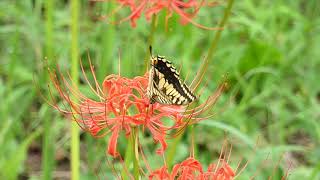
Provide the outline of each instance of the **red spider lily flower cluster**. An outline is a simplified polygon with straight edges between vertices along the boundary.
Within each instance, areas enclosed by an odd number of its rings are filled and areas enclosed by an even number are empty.
[[[197,15],[201,7],[208,6],[212,7],[217,5],[217,2],[206,2],[206,0],[190,0],[186,1],[180,0],[117,0],[116,2],[120,4],[120,7],[129,7],[131,12],[129,16],[119,21],[120,23],[126,21],[130,20],[132,27],[136,27],[136,20],[140,18],[143,13],[148,21],[152,16],[157,14],[163,10],[165,10],[167,14],[166,15],[166,23],[170,17],[175,13],[179,15],[181,19],[181,23],[184,24],[190,23],[198,27],[205,29],[213,30],[217,30],[219,28],[212,28],[204,26],[193,21],[192,18]],[[97,0],[102,1],[104,0]]]
[[[114,157],[118,156],[117,143],[120,132],[124,131],[127,136],[132,133],[132,128],[140,126],[149,131],[156,142],[161,144],[161,148],[157,152],[161,154],[167,148],[166,135],[172,130],[180,130],[184,128],[186,124],[186,119],[188,119],[188,123],[193,123],[206,118],[198,116],[203,112],[209,109],[216,101],[223,90],[222,86],[204,103],[192,109],[187,110],[187,106],[164,105],[157,103],[151,105],[147,96],[146,91],[148,84],[148,78],[147,73],[143,76],[138,76],[132,79],[126,78],[119,75],[110,75],[105,78],[101,87],[97,81],[93,67],[90,61],[91,72],[95,83],[94,87],[89,81],[81,65],[85,80],[95,95],[97,99],[92,99],[82,93],[69,81],[60,73],[57,75],[54,71],[49,71],[52,82],[56,90],[59,94],[62,100],[67,103],[63,108],[56,103],[50,104],[61,112],[66,115],[72,116],[82,129],[89,132],[96,137],[102,137],[111,132],[111,137],[109,141],[107,153]],[[171,119],[172,123],[164,123],[163,120],[165,117]]]
[[[220,155],[218,159],[217,163],[210,163],[206,171],[204,169],[201,163],[195,159],[193,152],[194,152],[193,146],[190,155],[190,156],[182,162],[174,165],[172,169],[168,171],[167,163],[165,159],[164,160],[165,165],[155,170],[152,170],[145,157],[143,152],[142,155],[146,164],[147,169],[150,173],[149,174],[149,180],[154,180],[152,179],[161,180],[203,180],[233,180],[246,168],[247,164],[246,162],[241,168],[241,160],[234,171],[229,164],[230,159],[232,151],[232,145],[228,143],[226,138],[221,148]]]
[[[217,164],[213,163],[209,165],[207,171],[204,171],[202,166],[201,163],[192,157],[189,157],[189,158],[178,164],[174,165],[174,166],[171,172],[172,173],[168,172],[168,168],[165,166],[158,169],[152,172],[149,176],[150,180],[154,179],[165,180],[172,180],[176,179],[181,180],[189,180],[193,179],[202,180],[230,180],[234,178],[235,177],[235,173],[233,170],[226,161],[222,160]]]

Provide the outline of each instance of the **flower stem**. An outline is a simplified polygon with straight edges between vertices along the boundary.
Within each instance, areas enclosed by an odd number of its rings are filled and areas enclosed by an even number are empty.
[[[196,154],[195,143],[195,138],[194,140],[195,133],[194,131],[195,125],[191,125],[189,128],[190,134],[191,134],[190,139],[191,143],[190,150],[190,157],[196,158]]]
[[[139,161],[138,142],[138,128],[136,127],[134,127],[129,139],[125,155],[125,166],[128,168],[133,160],[133,174],[135,179],[139,179],[140,174],[139,171],[140,166],[139,165]],[[125,174],[128,173],[124,168],[121,172],[122,179],[130,179],[128,178],[129,176]]]
[[[114,25],[107,23],[101,23],[101,28],[98,33],[102,34],[101,39],[99,52],[101,53],[101,58],[94,61],[98,61],[100,67],[116,67],[112,65],[115,62],[111,60],[113,56],[113,54],[115,47],[114,45],[116,41],[116,29]],[[99,80],[100,79],[104,79],[106,74],[110,74],[113,72],[113,68],[96,68]],[[114,3],[103,3],[102,6],[102,11],[106,11],[107,13],[110,9],[114,9]],[[115,20],[114,16],[110,16],[109,19],[111,21],[115,21]]]
[[[125,154],[125,167],[129,167],[132,161],[133,157],[133,146],[134,142],[132,137],[130,137],[128,141],[128,142]],[[128,173],[124,167],[121,172],[121,178],[125,180],[129,179],[127,174],[125,173]]]
[[[139,170],[140,170],[139,160],[138,143],[139,143],[138,140],[138,127],[135,127],[133,131],[132,132],[133,149],[134,151],[133,168],[134,179],[137,179],[138,180],[140,176]]]
[[[221,35],[222,30],[218,30],[216,33],[214,38],[209,49],[208,54],[204,60],[193,82],[190,86],[193,89],[195,89],[197,84],[202,80],[202,78],[206,71],[208,66],[209,59],[211,59],[214,54],[214,52],[216,48]],[[172,142],[169,146],[166,157],[166,161],[169,168],[173,167],[172,166],[177,147],[184,133],[184,129]],[[229,0],[227,6],[227,8],[225,9],[223,18],[219,24],[218,29],[223,29],[226,23],[231,12],[232,7],[234,0]],[[194,135],[193,130],[194,132],[193,126],[191,130],[191,133],[193,137]],[[192,152],[195,153],[197,152]]]
[[[168,145],[168,149],[166,155],[166,162],[169,169],[171,169],[174,163],[173,163],[177,148],[178,145],[182,138],[183,134],[183,132],[177,136],[174,138],[173,138],[172,142]]]
[[[151,52],[149,50],[149,46],[152,46],[153,42],[153,38],[156,27],[156,20],[157,16],[155,15],[152,16],[151,28],[150,33],[148,39],[148,44],[147,51],[145,59],[145,66],[147,69],[148,71],[149,67],[149,59],[151,55]]]
[[[53,172],[55,162],[54,161],[54,143],[52,143],[54,139],[53,137],[54,137],[52,130],[52,115],[51,113],[48,109],[45,113],[44,118],[44,125],[43,144],[42,157],[43,161],[42,165],[43,173],[42,179],[52,179],[52,170]],[[46,1],[45,2],[45,7],[46,11],[45,15],[46,19],[45,24],[45,38],[46,42],[45,47],[45,55],[49,61],[47,62],[52,62],[53,60],[53,27],[54,25],[53,20],[53,16],[54,4],[53,0],[48,0]],[[48,74],[44,72],[43,78],[44,76],[45,81],[48,81]],[[50,98],[50,94],[47,94],[48,99]],[[49,68],[50,67],[50,63],[48,63]]]
[[[76,89],[78,86],[78,82],[79,74],[78,69],[79,63],[78,59],[79,59],[78,37],[79,31],[79,13],[80,5],[78,0],[71,0],[71,76],[72,80],[75,84]],[[79,137],[79,128],[76,122],[72,122],[71,127],[71,170],[72,180],[76,180],[80,179],[80,174],[79,170],[80,164],[80,159],[79,146],[80,142]]]
[[[209,61],[213,56],[219,40],[221,36],[222,30],[218,30],[215,35],[210,47],[208,51],[208,53],[203,62],[193,82],[190,86],[192,89],[196,89],[198,84],[199,81],[200,83],[207,69]],[[234,0],[228,0],[228,3],[226,8],[224,12],[224,15],[218,26],[219,29],[223,29],[231,13],[232,5],[233,7]]]

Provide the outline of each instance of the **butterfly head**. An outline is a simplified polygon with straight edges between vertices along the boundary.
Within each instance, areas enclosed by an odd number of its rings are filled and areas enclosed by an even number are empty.
[[[149,48],[151,59],[151,66],[153,67],[157,65],[158,63],[158,56],[153,56],[152,51],[152,46],[149,46]]]
[[[158,57],[155,57],[151,56],[151,66],[154,67],[158,64]]]

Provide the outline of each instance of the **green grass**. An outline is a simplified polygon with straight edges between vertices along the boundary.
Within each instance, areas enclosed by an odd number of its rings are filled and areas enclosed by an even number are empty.
[[[222,96],[215,108],[217,115],[194,126],[197,157],[205,165],[216,160],[223,142],[227,136],[233,147],[231,159],[234,168],[238,159],[245,158],[249,163],[239,179],[246,179],[259,170],[258,179],[264,179],[273,174],[273,179],[279,179],[285,172],[288,167],[288,159],[292,164],[289,179],[298,179],[305,177],[316,180],[320,175],[320,125],[320,86],[319,79],[320,59],[320,35],[319,2],[315,0],[277,1],[278,2],[246,0],[241,2],[236,1],[226,29],[222,32],[220,41],[209,64],[205,79],[210,83],[201,96],[203,101],[214,89],[227,73],[229,81],[229,88]],[[0,2],[0,143],[0,179],[15,179],[19,177],[29,177],[33,179],[41,179],[40,174],[48,178],[57,177],[59,168],[69,172],[68,168],[70,157],[70,139],[69,122],[40,98],[39,92],[48,96],[48,79],[44,59],[48,57],[50,67],[59,62],[62,72],[71,71],[71,40],[70,25],[72,21],[70,5],[61,0],[50,6],[50,1],[30,0],[13,2],[6,0]],[[102,21],[94,21],[94,16],[109,12],[116,7],[107,3],[98,3],[91,7],[87,1],[80,1],[81,9],[79,25],[79,55],[88,69],[87,57],[88,52],[95,66],[99,83],[107,74],[118,73],[118,57],[119,51],[121,56],[121,75],[131,77],[144,74],[148,42],[151,26],[143,17],[137,21],[138,26],[133,29],[128,22],[115,26]],[[169,22],[169,31],[165,31],[164,13],[158,17],[157,26],[153,35],[153,50],[155,54],[165,55],[178,66],[183,62],[182,75],[186,75],[189,69],[197,69],[208,51],[215,32],[198,29],[191,25],[181,26],[176,15]],[[105,178],[112,173],[111,158],[105,156],[108,137],[96,139],[87,134],[82,134],[80,144],[81,165],[80,179]],[[224,6],[213,9],[205,8],[195,20],[206,25],[214,25],[221,20]],[[178,144],[173,161],[178,162],[188,156],[190,135],[186,133]],[[141,143],[145,147],[145,153],[149,160],[154,160],[152,167],[157,167],[161,158],[154,155],[154,144],[151,137],[144,137]],[[28,162],[42,151],[47,153],[42,160],[43,164],[32,168]],[[118,151],[125,155],[127,146],[125,137],[122,133]],[[267,168],[258,169],[268,156]],[[121,165],[117,162],[114,168],[121,170]],[[124,17],[126,13],[122,11],[116,15]],[[89,91],[84,85],[80,84],[80,88]]]

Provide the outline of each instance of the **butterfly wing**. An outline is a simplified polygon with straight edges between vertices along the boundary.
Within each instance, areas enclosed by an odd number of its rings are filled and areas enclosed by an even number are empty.
[[[160,90],[158,85],[159,81],[159,79],[157,71],[153,68],[152,68],[149,73],[149,82],[147,90],[147,94],[150,100],[151,105],[152,104],[156,102],[158,102],[164,104],[172,104],[171,99],[170,99],[161,91]]]
[[[163,103],[161,104],[166,104],[185,105],[190,103],[196,99],[196,97],[190,90],[185,83],[183,83],[176,69],[172,64],[172,63],[161,56],[157,56],[153,63],[153,67],[150,71],[149,78],[148,95],[151,100],[151,103],[156,102]]]

